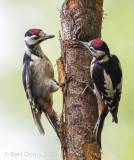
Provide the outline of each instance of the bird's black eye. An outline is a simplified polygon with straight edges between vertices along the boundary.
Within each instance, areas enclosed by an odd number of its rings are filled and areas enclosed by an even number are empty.
[[[40,37],[37,36],[33,38],[35,39],[36,40]]]
[[[36,40],[40,37],[36,35],[34,35],[30,37],[34,40]]]
[[[88,49],[93,52],[94,52],[94,49],[91,47]]]

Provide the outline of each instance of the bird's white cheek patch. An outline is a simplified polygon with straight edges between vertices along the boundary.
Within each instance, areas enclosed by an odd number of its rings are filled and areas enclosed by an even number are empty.
[[[32,39],[32,38],[27,36],[26,38],[25,36],[25,43],[26,41],[28,45],[34,45],[36,42],[36,40]]]
[[[99,60],[99,63],[103,63],[109,61],[109,57],[107,55],[101,60]]]
[[[105,52],[101,51],[95,51],[98,53],[94,54],[98,57],[102,57],[101,56],[105,55]]]

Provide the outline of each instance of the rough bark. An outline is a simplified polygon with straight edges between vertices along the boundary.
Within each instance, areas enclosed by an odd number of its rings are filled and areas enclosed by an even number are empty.
[[[79,82],[82,81],[87,82],[92,88],[93,86],[90,75],[90,64],[92,57],[84,46],[78,44],[77,40],[89,41],[95,38],[101,38],[101,31],[103,11],[102,8],[103,4],[103,0],[65,0],[62,6],[61,11],[61,22],[63,34],[63,40],[60,36],[61,48],[61,58],[57,60],[58,71],[59,75],[59,81],[62,82],[66,79],[73,75],[74,75],[73,79],[69,82],[67,90],[67,95],[63,94],[63,104],[65,107],[65,121],[63,124],[63,114],[62,117],[61,134],[62,148],[63,146],[66,154],[62,156],[68,160],[101,160],[101,152],[99,146],[96,142],[93,132],[94,127],[98,117],[98,110],[96,98],[92,93],[88,92],[82,95],[82,90],[83,92],[84,86]]]

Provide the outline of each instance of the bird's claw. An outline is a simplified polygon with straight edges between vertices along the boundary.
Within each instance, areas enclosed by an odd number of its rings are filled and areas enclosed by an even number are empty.
[[[94,95],[94,90],[90,87],[88,83],[83,81],[80,81],[80,84],[84,85],[85,87],[81,94],[82,95],[88,90],[92,92]]]
[[[67,94],[68,83],[74,78],[74,75],[71,75],[68,79],[63,82],[60,86],[61,88],[64,84],[65,87],[64,92],[66,96]]]

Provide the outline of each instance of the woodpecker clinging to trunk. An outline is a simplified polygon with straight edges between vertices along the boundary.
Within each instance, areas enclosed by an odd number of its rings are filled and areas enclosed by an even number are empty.
[[[25,37],[25,52],[23,60],[23,71],[22,73],[23,83],[27,98],[30,104],[34,120],[41,134],[44,134],[45,132],[41,122],[41,116],[42,112],[44,112],[47,118],[55,130],[58,136],[59,136],[59,121],[56,113],[53,109],[53,93],[57,91],[59,88],[59,86],[56,81],[54,77],[54,72],[53,67],[50,61],[47,57],[42,51],[40,45],[40,43],[47,39],[52,38],[55,36],[53,35],[49,35],[43,32],[42,30],[38,29],[31,29],[26,32]]]
[[[93,90],[97,98],[98,102],[99,113],[99,117],[95,126],[94,133],[95,131],[96,138],[101,148],[101,134],[105,118],[109,112],[111,113],[113,122],[118,123],[117,112],[118,112],[119,102],[121,97],[122,87],[122,71],[120,63],[116,55],[111,55],[109,49],[107,45],[104,41],[97,39],[95,39],[89,42],[85,42],[79,41],[79,43],[84,45],[89,51],[93,56],[90,69],[91,75],[94,85],[94,90]]]

